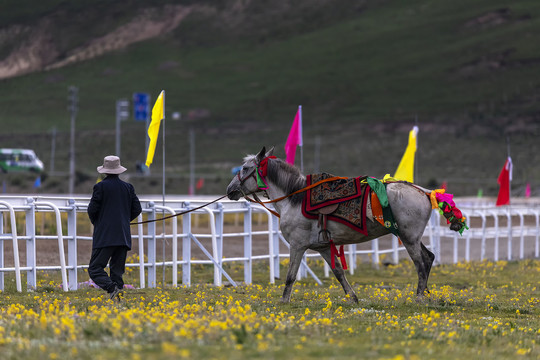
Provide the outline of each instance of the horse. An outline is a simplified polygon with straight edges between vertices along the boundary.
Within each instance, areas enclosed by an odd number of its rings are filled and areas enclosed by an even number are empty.
[[[261,192],[272,201],[278,199],[273,204],[280,218],[280,229],[285,239],[290,245],[290,261],[281,302],[288,303],[291,299],[292,290],[304,253],[309,249],[318,252],[328,264],[334,263],[333,273],[347,295],[357,304],[358,299],[353,289],[347,280],[343,267],[338,261],[334,261],[335,253],[331,251],[330,243],[326,241],[321,242],[319,225],[317,219],[308,219],[302,214],[301,205],[305,196],[306,178],[297,167],[273,156],[273,148],[267,151],[264,146],[258,154],[246,156],[240,170],[227,187],[227,195],[229,199],[234,200]],[[435,256],[421,241],[425,227],[430,218],[432,207],[428,195],[431,191],[406,182],[392,182],[387,185],[388,201],[399,229],[400,239],[414,264],[418,275],[417,298],[419,302],[428,291],[427,284],[430,272]],[[367,235],[362,234],[341,223],[328,220],[327,227],[336,246],[366,242],[389,233],[388,229],[379,223],[368,218],[366,221]],[[266,176],[261,175],[259,169],[262,163],[265,167]],[[367,208],[371,208],[371,201],[368,195]]]

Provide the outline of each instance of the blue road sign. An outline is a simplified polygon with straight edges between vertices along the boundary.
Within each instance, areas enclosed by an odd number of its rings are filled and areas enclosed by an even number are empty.
[[[150,106],[149,101],[150,97],[149,94],[143,93],[133,93],[134,119],[136,121],[147,121],[149,118]]]

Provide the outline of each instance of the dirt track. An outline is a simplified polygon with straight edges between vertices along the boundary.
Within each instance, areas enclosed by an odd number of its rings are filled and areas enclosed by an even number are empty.
[[[60,265],[57,240],[45,240],[41,239],[36,242],[37,266],[52,265]],[[243,237],[228,237],[224,239],[223,256],[229,258],[243,255]],[[441,240],[441,257],[442,263],[449,263],[453,261],[454,255],[454,238],[444,236]],[[258,255],[268,254],[268,235],[254,235],[252,245],[252,255]],[[78,264],[88,264],[91,251],[91,240],[79,240],[77,244]],[[166,260],[171,260],[172,245],[170,239],[164,243],[158,238],[156,246],[157,261],[163,261],[163,245],[165,245]],[[535,238],[527,235],[524,239],[524,258],[534,258],[535,248]],[[4,256],[5,266],[13,266],[12,242],[4,239]],[[470,260],[480,260],[481,250],[481,241],[475,238],[471,243]],[[513,238],[512,247],[512,259],[519,259],[520,233],[516,231]],[[507,237],[499,237],[499,260],[507,260]],[[458,236],[458,261],[465,260],[466,236]],[[26,241],[19,239],[20,266],[26,266]],[[391,249],[392,237],[388,235],[379,239],[379,250]],[[494,239],[487,239],[486,244],[486,256],[489,260],[494,258]],[[192,259],[207,259],[203,252],[192,241]],[[210,253],[212,252],[211,239],[202,237],[198,239]],[[229,233],[243,231],[242,226],[227,225],[225,230]],[[138,242],[135,238],[132,250],[127,255],[131,257],[139,254]],[[356,245],[358,250],[369,250],[372,246],[372,241]],[[203,227],[193,229],[193,234],[208,234],[209,230]],[[366,263],[371,261],[371,255],[359,255],[359,260]],[[280,254],[288,254],[288,248],[280,242]],[[382,262],[389,262],[392,258],[392,254],[382,255]],[[405,251],[400,251],[399,259],[410,259]],[[178,247],[179,259],[182,253],[182,242],[179,238]],[[265,230],[267,226],[257,225],[253,230]],[[429,246],[429,238],[425,237],[423,242]],[[67,244],[64,248],[67,260]]]

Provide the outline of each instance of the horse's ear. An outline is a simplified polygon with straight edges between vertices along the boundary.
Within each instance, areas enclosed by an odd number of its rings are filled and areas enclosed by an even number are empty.
[[[264,159],[266,151],[265,147],[263,146],[262,150],[258,153],[256,157],[257,161],[257,163],[259,163]]]
[[[267,153],[266,151],[265,157],[268,157],[273,155],[273,152],[275,147],[273,145],[272,147]]]

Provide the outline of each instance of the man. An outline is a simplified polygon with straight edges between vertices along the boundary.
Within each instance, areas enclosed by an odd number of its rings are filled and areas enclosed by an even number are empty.
[[[88,272],[95,284],[109,293],[111,300],[119,296],[124,285],[123,278],[127,253],[131,248],[131,241],[130,222],[138,216],[142,210],[139,200],[132,185],[121,180],[118,175],[127,170],[121,165],[119,156],[105,156],[102,166],[97,167],[97,172],[108,175],[102,181],[94,185],[92,197],[87,210],[90,221],[94,225],[92,251]],[[104,270],[109,262],[110,276]]]

